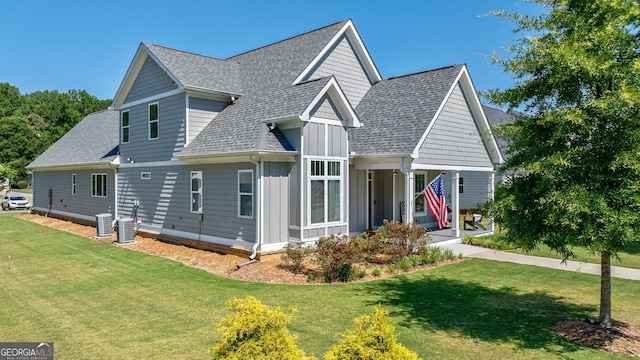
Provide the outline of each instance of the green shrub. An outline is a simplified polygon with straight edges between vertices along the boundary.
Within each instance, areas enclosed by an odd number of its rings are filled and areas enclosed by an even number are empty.
[[[412,267],[412,263],[410,259],[407,257],[406,257],[399,259],[396,263],[397,267],[401,270],[405,272],[409,271]]]
[[[18,189],[26,189],[28,186],[28,182],[25,180],[20,180],[16,182],[15,187]]]
[[[264,305],[253,296],[247,296],[246,299],[232,298],[226,303],[226,308],[236,313],[223,318],[218,325],[217,329],[222,339],[209,350],[210,359],[226,359],[230,360],[251,359],[315,359],[312,357],[307,357],[304,352],[296,347],[295,342],[296,337],[287,330],[286,325],[293,319],[296,309],[291,308],[286,312],[279,308],[274,308]]]
[[[397,341],[397,337],[394,326],[388,312],[377,306],[372,313],[368,315],[362,315],[354,320],[354,327],[341,335],[342,339],[339,343],[332,347],[325,355],[325,360],[382,360],[386,359],[393,360],[415,360],[419,359],[416,353],[409,350]]]
[[[281,257],[285,264],[285,266],[295,273],[301,273],[304,269],[304,260],[314,251],[308,247],[301,243],[289,243],[285,248],[285,253]]]
[[[355,263],[362,261],[363,258],[361,248],[362,243],[356,238],[349,239],[348,235],[330,235],[329,237],[320,239],[317,244],[316,250],[317,254],[317,260],[321,268],[325,281],[329,282],[338,281],[347,282],[356,278],[357,274],[353,267]]]
[[[430,234],[429,236],[425,227],[385,220],[383,225],[376,230],[373,236],[377,243],[381,244],[381,252],[389,256],[389,262],[397,261],[401,258],[414,254],[419,254],[426,251],[431,240]]]
[[[372,269],[372,275],[376,277],[377,277],[381,275],[381,271],[380,267],[376,266]]]

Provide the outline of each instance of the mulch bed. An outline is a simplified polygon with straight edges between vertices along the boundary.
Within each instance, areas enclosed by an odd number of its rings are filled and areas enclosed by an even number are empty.
[[[616,353],[620,353],[640,357],[640,328],[630,324],[613,320],[610,328],[605,328],[599,323],[591,319],[579,319],[560,322],[553,327],[555,333],[584,346]]]

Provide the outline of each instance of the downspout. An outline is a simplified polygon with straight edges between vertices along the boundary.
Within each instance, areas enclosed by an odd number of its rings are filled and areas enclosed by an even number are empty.
[[[409,223],[413,222],[413,215],[409,222],[409,212],[412,211],[412,204],[407,202],[408,199],[412,198],[412,196],[406,196],[412,190],[407,188],[409,183],[408,178],[408,169],[405,168],[405,158],[402,156],[400,164],[400,172],[403,174],[405,181],[404,197],[405,205],[404,223]],[[402,218],[402,214],[401,215]]]
[[[249,162],[250,162],[256,166],[256,198],[258,203],[257,205],[256,228],[256,240],[254,245],[252,248],[252,252],[248,259],[254,260],[257,254],[257,250],[261,243],[263,238],[262,229],[262,220],[263,216],[262,201],[261,197],[262,195],[262,172],[264,168],[264,164],[263,160],[257,161],[253,159],[253,155],[249,155],[248,158]]]
[[[112,167],[113,163],[114,162],[109,162],[109,167],[114,170],[114,210],[113,214],[114,224],[118,216],[118,167]]]

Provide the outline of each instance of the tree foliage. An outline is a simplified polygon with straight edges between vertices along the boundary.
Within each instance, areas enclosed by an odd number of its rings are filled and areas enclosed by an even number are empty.
[[[376,307],[372,313],[363,315],[354,320],[354,327],[342,334],[342,341],[337,344],[325,354],[325,360],[419,360],[417,354],[411,351],[398,342],[393,323],[388,312],[384,310],[380,307]]]
[[[512,57],[495,61],[519,81],[511,89],[490,91],[487,95],[492,102],[514,108],[522,106],[527,114],[503,129],[503,134],[509,143],[508,158],[502,169],[510,175],[505,183],[496,189],[493,213],[496,221],[508,229],[508,237],[528,250],[543,242],[567,258],[572,256],[572,245],[582,245],[601,255],[602,264],[600,321],[608,326],[611,320],[610,295],[610,259],[629,242],[637,241],[640,224],[640,6],[637,0],[530,0],[546,9],[540,16],[529,16],[516,13],[495,12],[498,16],[517,25],[516,34],[522,35],[509,46]]]
[[[288,331],[286,326],[293,318],[296,311],[293,307],[285,311],[278,307],[274,308],[265,305],[252,296],[248,296],[244,299],[232,297],[227,303],[226,308],[234,313],[222,319],[218,326],[218,331],[222,338],[209,352],[210,358],[215,359],[238,360],[251,359],[279,360],[284,359],[296,360],[313,359],[312,357],[307,357],[302,350],[298,349],[295,344],[295,336]]]
[[[21,94],[18,88],[8,83],[0,83],[0,164],[11,167],[16,170],[15,176],[11,181],[26,180],[26,166],[55,142],[87,115],[94,112],[106,109],[110,104],[112,100],[100,100],[83,90],[70,90],[66,93],[46,90],[25,94]]]

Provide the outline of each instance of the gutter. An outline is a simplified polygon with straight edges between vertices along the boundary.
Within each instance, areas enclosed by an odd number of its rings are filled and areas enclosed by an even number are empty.
[[[254,260],[257,254],[257,250],[261,243],[263,238],[263,234],[262,229],[263,229],[262,222],[263,217],[262,200],[261,196],[263,191],[262,186],[262,172],[264,169],[264,160],[257,161],[253,159],[253,154],[248,156],[248,161],[256,166],[256,184],[257,186],[256,197],[258,201],[256,220],[256,239],[255,243],[252,248],[252,252],[249,258],[250,262]]]

